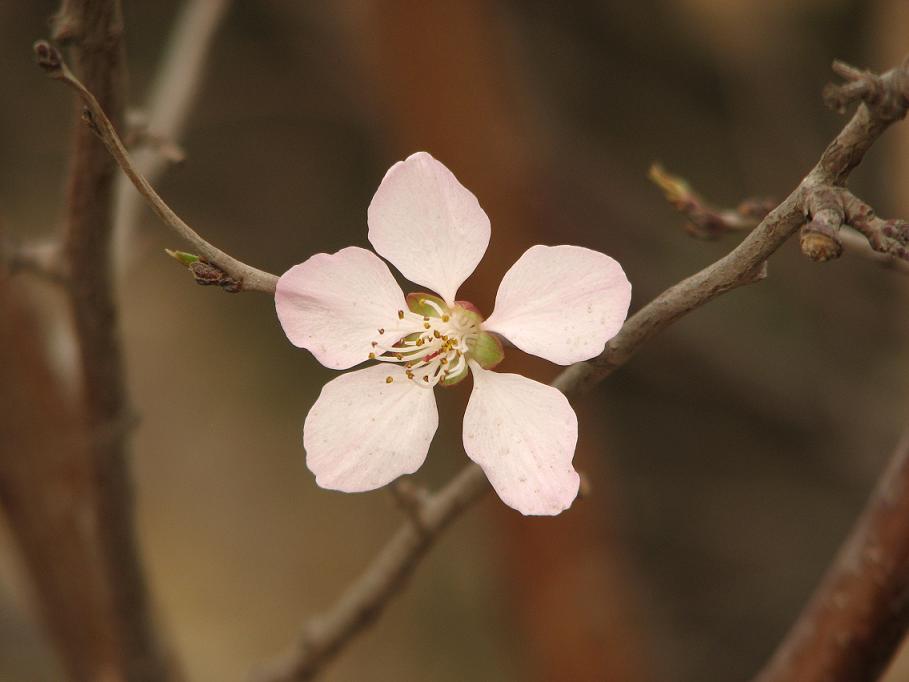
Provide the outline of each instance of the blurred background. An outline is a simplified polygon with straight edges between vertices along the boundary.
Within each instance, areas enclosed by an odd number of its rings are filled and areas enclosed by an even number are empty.
[[[488,255],[461,294],[489,313],[501,274],[532,244],[572,243],[603,251],[622,262],[635,288],[632,309],[729,251],[740,238],[694,241],[645,175],[650,162],[660,160],[721,206],[752,196],[786,196],[846,119],[824,108],[819,95],[834,57],[883,71],[909,52],[909,3],[905,0],[641,0],[637,2],[271,0],[232,3],[221,21],[181,138],[187,161],[165,171],[156,185],[172,207],[208,239],[241,260],[277,274],[317,252],[366,243],[366,208],[387,167],[422,148],[444,162],[478,198],[494,225]],[[381,621],[326,670],[325,680],[577,680],[706,682],[750,678],[766,660],[808,597],[857,514],[906,422],[909,393],[906,275],[847,252],[841,260],[819,266],[804,259],[792,241],[771,260],[768,280],[719,299],[674,325],[577,405],[581,428],[576,466],[588,476],[591,494],[554,519],[525,519],[489,494],[447,532]],[[403,520],[387,491],[351,496],[319,490],[305,467],[300,435],[305,414],[332,373],[286,341],[267,296],[231,296],[197,286],[162,250],[186,246],[142,209],[121,278],[122,323],[133,402],[141,419],[133,450],[142,548],[160,619],[191,680],[242,680],[253,665],[288,644],[307,617],[330,605]],[[55,2],[0,2],[0,220],[8,233],[25,240],[52,234],[60,222],[73,116],[71,95],[32,66],[31,43],[46,35]],[[30,584],[8,526],[0,527],[0,681],[60,680],[62,671],[35,610]],[[125,2],[130,107],[143,109],[182,2]],[[909,217],[909,124],[888,131],[851,180],[851,187],[885,216]],[[53,286],[22,274],[12,286],[23,306],[22,329],[36,324],[59,373],[72,369],[65,311]],[[465,463],[459,430],[467,389],[439,393],[441,427],[417,482],[436,488]],[[503,368],[549,381],[558,369],[510,351]],[[29,412],[23,419],[37,430],[55,430],[54,415]],[[16,401],[21,387],[5,386],[0,401]]]

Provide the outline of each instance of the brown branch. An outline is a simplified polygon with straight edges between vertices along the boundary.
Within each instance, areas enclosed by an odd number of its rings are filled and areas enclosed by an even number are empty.
[[[34,48],[39,64],[51,78],[63,82],[78,93],[85,105],[83,116],[87,124],[84,133],[91,138],[91,131],[100,138],[114,159],[136,188],[145,198],[158,217],[192,245],[204,260],[239,283],[239,290],[274,293],[277,280],[275,275],[254,268],[228,255],[205,240],[182,220],[163,200],[144,177],[136,169],[117,132],[105,113],[105,109],[93,95],[94,88],[87,88],[70,70],[57,49],[45,41],[38,41]]]
[[[36,608],[68,678],[76,682],[100,680],[103,674],[124,670],[113,629],[107,585],[97,558],[98,548],[92,525],[85,522],[87,501],[93,498],[88,440],[69,394],[49,363],[28,291],[0,272],[0,361],[0,497],[0,506],[16,543],[36,598]]]
[[[80,406],[88,441],[84,466],[91,485],[80,512],[93,529],[92,539],[108,602],[109,634],[118,658],[115,670],[94,669],[92,680],[111,676],[132,682],[164,680],[170,678],[170,667],[156,633],[134,526],[134,496],[128,468],[128,435],[132,421],[124,376],[116,307],[113,299],[110,272],[111,215],[114,165],[106,152],[88,128],[77,124],[67,191],[67,209],[61,247],[71,285],[66,289],[72,314],[80,364]],[[55,36],[71,45],[75,66],[105,108],[119,121],[123,109],[125,69],[122,39],[122,12],[119,0],[65,0],[55,20]],[[68,590],[80,590],[79,584],[69,584]]]
[[[903,241],[895,237],[900,231],[901,221],[885,221],[873,219],[873,211],[845,189],[831,187],[813,192],[806,202],[807,213],[813,218],[801,228],[800,243],[802,252],[813,260],[820,262],[840,257],[844,249],[909,275],[909,263]],[[731,232],[746,232],[755,228],[770,210],[765,199],[747,199],[735,209],[718,208],[705,200],[681,177],[668,173],[660,164],[652,164],[648,176],[663,192],[668,202],[686,218],[685,230],[695,238],[713,240]],[[868,218],[864,219],[861,211],[867,211]]]
[[[676,320],[725,292],[765,277],[766,260],[803,224],[808,199],[819,189],[842,183],[883,131],[898,118],[893,111],[873,110],[863,104],[825,151],[815,167],[783,202],[770,211],[734,250],[715,263],[667,290],[628,319],[620,332],[607,345],[603,353],[595,359],[569,366],[552,384],[568,396],[577,396],[592,387],[630,359],[644,343]],[[253,678],[259,682],[292,682],[312,679],[353,637],[366,629],[400,590],[439,533],[489,487],[479,466],[469,464],[424,505],[422,510],[423,528],[417,528],[410,522],[403,525],[362,575],[347,588],[335,603],[306,626],[296,645],[254,673]],[[883,77],[888,88],[903,83],[889,72]]]
[[[230,0],[186,0],[175,21],[168,44],[164,48],[160,65],[143,113],[143,125],[138,142],[146,144],[145,148],[134,150],[134,166],[150,185],[157,181],[169,163],[179,163],[185,156],[177,145],[196,96],[213,40],[230,4]],[[114,248],[116,266],[121,272],[125,271],[135,252],[133,245],[143,199],[133,188],[127,177],[121,176],[116,183],[114,223]]]
[[[10,276],[20,273],[29,273],[54,283],[65,283],[68,279],[66,263],[62,256],[59,244],[55,241],[48,241],[22,244],[18,244],[14,240],[8,239],[0,231],[0,264]]]
[[[648,178],[662,190],[667,201],[686,218],[685,228],[688,233],[697,238],[711,240],[719,238],[729,232],[748,231],[754,229],[767,214],[776,206],[776,202],[770,199],[748,199],[734,209],[719,208],[708,202],[690,187],[688,182],[682,178],[669,173],[658,163],[653,163],[648,171]]]
[[[598,358],[568,367],[553,384],[568,395],[577,395],[593,386],[630,359],[641,344],[682,316],[727,291],[763,278],[767,259],[804,221],[813,208],[826,217],[820,224],[828,226],[833,219],[823,193],[842,185],[873,143],[890,124],[905,114],[905,77],[901,68],[875,78],[895,94],[882,96],[869,86],[853,95],[866,100],[822,155],[818,163],[787,199],[770,211],[736,249],[719,261],[667,290],[630,319]],[[329,611],[311,621],[298,645],[259,671],[258,680],[310,680],[344,645],[376,619],[392,596],[399,591],[439,533],[488,488],[481,470],[471,463],[437,494],[412,509],[412,520],[403,526],[360,578],[351,585]],[[133,167],[116,133],[92,95],[70,73],[51,46],[41,43],[35,45],[42,65],[52,77],[62,80],[78,91],[88,106],[89,122],[126,173],[162,219],[194,245],[211,265],[242,283],[243,288],[273,292],[275,276],[249,268],[209,245],[176,216]]]
[[[871,681],[879,678],[896,652],[909,626],[909,429],[903,436],[863,512],[814,595],[767,665],[755,678],[755,682],[823,682],[828,680]]]

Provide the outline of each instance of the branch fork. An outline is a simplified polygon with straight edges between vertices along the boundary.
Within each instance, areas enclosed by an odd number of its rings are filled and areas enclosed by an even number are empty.
[[[587,390],[627,362],[643,344],[678,319],[726,292],[765,276],[767,259],[800,228],[814,255],[833,257],[842,247],[843,225],[851,225],[863,234],[873,249],[905,259],[909,228],[904,221],[877,219],[870,207],[844,189],[846,178],[889,125],[905,115],[909,102],[909,59],[901,66],[879,76],[838,62],[833,69],[848,82],[825,89],[825,99],[839,110],[858,100],[864,103],[822,154],[817,164],[793,192],[778,205],[749,201],[733,211],[715,210],[692,193],[688,185],[658,169],[650,174],[678,210],[690,217],[703,238],[714,238],[730,230],[749,232],[742,242],[723,258],[663,292],[631,317],[598,357],[566,368],[552,384],[572,398]],[[312,679],[340,651],[380,615],[442,531],[489,488],[481,469],[472,462],[436,493],[424,496],[409,489],[404,481],[391,490],[409,518],[368,567],[329,608],[309,621],[296,644],[258,671],[256,679],[272,682]],[[34,46],[39,63],[52,78],[63,81],[79,93],[104,144],[161,219],[196,247],[200,259],[236,280],[243,289],[273,293],[277,277],[242,264],[209,244],[177,217],[134,168],[124,146],[92,94],[72,75],[55,49],[43,41]],[[759,682],[806,681],[809,677],[789,677],[786,663],[809,649],[817,632],[815,628],[790,637],[781,649],[782,667],[768,669]],[[873,670],[893,654],[899,638],[888,638],[878,646],[857,653],[864,670]],[[885,625],[902,635],[907,623],[903,609],[883,617]],[[875,580],[870,587],[878,597],[891,586]],[[882,565],[889,560],[882,545],[875,561]],[[847,571],[852,562],[847,554],[841,562]],[[904,486],[897,497],[908,499]]]
[[[136,169],[131,158],[118,134],[97,100],[76,77],[65,63],[59,51],[48,42],[43,40],[35,43],[33,47],[38,64],[50,78],[61,81],[77,92],[84,104],[83,119],[103,143],[117,163],[161,220],[192,245],[200,255],[200,259],[217,268],[236,283],[240,290],[274,293],[278,278],[272,274],[252,267],[234,258],[206,241],[175,213]],[[217,277],[211,272],[205,272],[202,277]],[[222,279],[215,282],[227,290]]]

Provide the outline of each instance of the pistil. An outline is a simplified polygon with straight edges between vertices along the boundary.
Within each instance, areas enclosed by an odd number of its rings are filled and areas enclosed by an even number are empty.
[[[418,303],[425,312],[432,311],[436,315],[421,315],[412,311],[398,310],[395,323],[379,330],[380,335],[400,339],[393,343],[373,342],[369,359],[404,365],[406,377],[419,386],[430,388],[440,383],[455,380],[467,371],[465,355],[481,330],[479,315],[456,306],[449,311],[430,298],[421,298]],[[390,383],[394,380],[390,375],[385,380]]]

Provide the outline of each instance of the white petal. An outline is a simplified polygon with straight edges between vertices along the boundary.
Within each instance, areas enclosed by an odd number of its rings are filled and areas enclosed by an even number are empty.
[[[307,415],[304,426],[304,444],[307,466],[315,474],[318,485],[325,488],[347,492],[362,492],[383,486],[399,476],[415,472],[423,464],[438,423],[438,416],[433,390],[419,387],[406,378],[403,367],[395,365],[379,364],[341,375],[324,386],[319,397]],[[393,377],[393,383],[385,383],[388,376]]]
[[[474,385],[464,417],[464,447],[469,457],[481,466],[501,499],[510,506],[526,515],[555,515],[568,508],[577,495],[580,478],[571,465],[577,440],[577,419],[574,411],[563,394],[556,389],[519,375],[484,370],[471,361]]]
[[[392,263],[408,280],[430,288],[451,304],[459,287],[474,270],[485,252],[490,238],[490,222],[474,195],[459,183],[455,176],[442,164],[425,152],[418,152],[391,167],[382,181],[368,209],[369,239],[377,253]]]
[[[317,254],[284,273],[278,281],[275,297],[277,315],[288,339],[296,346],[310,350],[319,362],[332,369],[346,369],[367,359],[372,350],[371,342],[380,339],[392,343],[397,340],[388,334],[382,335],[377,330],[396,323],[398,310],[408,310],[404,296],[385,262],[368,250],[357,247],[347,247],[334,254]]]
[[[617,334],[626,319],[631,297],[631,285],[618,262],[602,253],[581,247],[565,245],[549,247],[538,245],[527,250],[504,276],[497,293],[494,311],[482,325],[486,330],[500,333],[522,350],[561,365],[566,365],[595,357],[603,351],[607,341]]]

